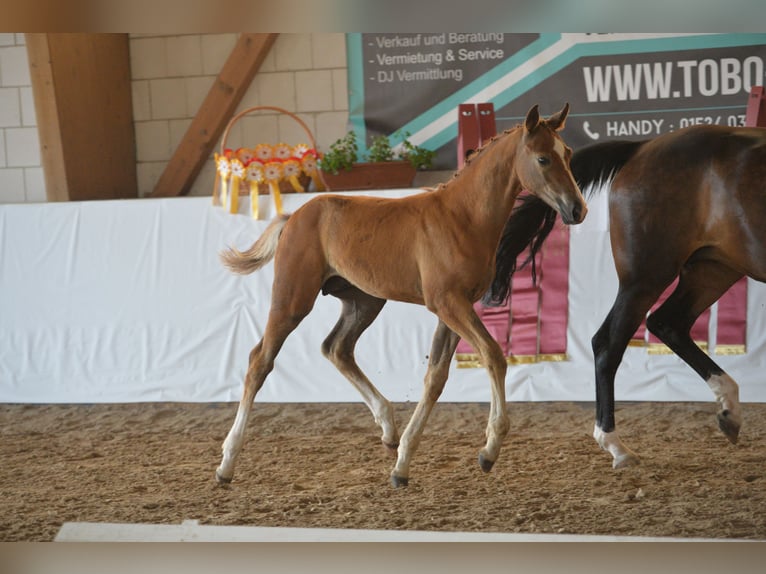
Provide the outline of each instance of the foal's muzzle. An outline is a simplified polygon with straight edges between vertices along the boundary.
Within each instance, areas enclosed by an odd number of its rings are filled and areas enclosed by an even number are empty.
[[[561,200],[558,200],[558,210],[563,222],[568,225],[581,223],[584,219],[587,213],[587,206],[582,202],[578,201],[568,204]]]

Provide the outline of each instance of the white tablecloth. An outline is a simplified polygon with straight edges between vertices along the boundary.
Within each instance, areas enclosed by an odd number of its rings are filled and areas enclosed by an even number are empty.
[[[273,264],[250,276],[234,276],[221,266],[216,255],[226,246],[248,247],[267,225],[265,220],[254,221],[245,214],[246,199],[240,215],[228,215],[206,198],[174,198],[0,206],[0,402],[58,403],[164,401],[239,401],[249,351],[262,334],[269,304]],[[603,201],[592,202],[587,222],[572,229],[568,345],[568,362],[510,366],[507,377],[507,396],[514,401],[594,400],[591,338],[612,303],[616,288]],[[416,401],[420,396],[435,318],[422,307],[389,301],[376,322],[361,338],[356,351],[360,366],[389,400]],[[359,395],[321,354],[319,346],[338,318],[339,301],[320,296],[313,312],[288,339],[257,400],[285,402],[316,402],[359,401]],[[618,374],[617,400],[713,400],[710,391],[691,369],[674,356],[647,355],[644,349],[629,348]],[[748,355],[716,358],[741,385],[742,401],[766,402],[766,385],[763,380],[766,338],[764,285],[749,283]],[[484,369],[453,369],[441,401],[489,401],[489,383]],[[312,197],[308,194],[283,195],[286,211],[291,211]],[[261,197],[263,218],[274,215],[268,197]],[[418,190],[389,190],[373,194],[398,197]]]

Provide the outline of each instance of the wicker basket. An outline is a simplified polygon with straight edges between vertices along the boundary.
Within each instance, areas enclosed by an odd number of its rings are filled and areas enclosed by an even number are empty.
[[[225,155],[227,148],[227,140],[231,129],[235,123],[245,116],[254,112],[269,111],[277,112],[288,116],[297,122],[305,131],[308,139],[307,144],[314,150],[316,150],[316,143],[312,133],[308,127],[299,117],[292,113],[279,107],[271,106],[255,106],[243,110],[231,118],[222,136],[220,146],[220,155]],[[295,193],[296,189],[289,181],[282,179],[279,183],[279,187],[280,193]],[[307,190],[312,180],[310,176],[303,171],[297,176],[298,183],[302,186],[304,190]],[[258,193],[261,195],[268,195],[270,191],[268,183],[263,182],[258,185]],[[321,187],[327,188],[321,170],[316,169],[316,176]],[[220,195],[219,182],[220,177],[216,176],[214,192],[214,196],[217,202]],[[247,195],[250,193],[248,185],[240,186],[239,195]]]

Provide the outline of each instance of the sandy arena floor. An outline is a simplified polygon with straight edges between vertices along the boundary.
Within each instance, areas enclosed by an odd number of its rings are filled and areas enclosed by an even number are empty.
[[[510,403],[512,427],[494,471],[484,475],[477,464],[489,405],[437,403],[413,462],[409,488],[393,489],[388,479],[394,461],[379,443],[379,430],[363,404],[256,404],[249,435],[232,484],[224,489],[213,480],[221,444],[233,420],[236,404],[0,405],[0,541],[51,541],[64,521],[174,523],[196,518],[201,524],[386,529],[766,539],[766,404],[743,404],[745,421],[738,445],[730,445],[716,427],[714,402],[706,403],[627,403],[618,405],[617,425],[625,442],[643,456],[642,466],[613,471],[610,457],[591,439],[593,405],[569,403]],[[397,422],[402,430],[415,404],[397,404]]]

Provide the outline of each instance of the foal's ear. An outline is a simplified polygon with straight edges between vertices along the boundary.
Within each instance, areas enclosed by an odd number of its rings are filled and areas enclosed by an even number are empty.
[[[536,128],[540,121],[540,117],[538,107],[536,103],[527,113],[525,120],[525,128],[527,132],[531,133]]]
[[[555,131],[559,131],[564,128],[567,116],[569,112],[569,105],[567,101],[561,111],[549,117],[547,120],[548,125]]]

